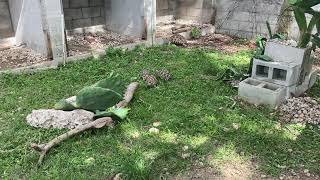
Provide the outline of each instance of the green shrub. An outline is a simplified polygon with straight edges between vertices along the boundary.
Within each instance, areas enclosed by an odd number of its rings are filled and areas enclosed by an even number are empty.
[[[191,38],[196,39],[200,38],[201,34],[201,30],[197,27],[193,27],[191,31]]]

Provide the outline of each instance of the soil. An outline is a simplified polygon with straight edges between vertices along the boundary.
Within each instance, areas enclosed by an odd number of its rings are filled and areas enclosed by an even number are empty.
[[[68,56],[71,56],[84,54],[90,52],[95,49],[104,49],[108,47],[113,47],[125,44],[133,43],[139,40],[140,39],[130,37],[107,31],[103,31],[105,32],[90,33],[78,34],[74,34],[67,37],[68,51]]]
[[[195,48],[200,47],[212,49],[221,51],[227,53],[234,53],[245,50],[252,50],[256,48],[255,43],[254,41],[250,41],[243,39],[226,35],[220,34],[208,34],[208,35],[200,37],[199,39],[195,39],[187,40],[187,48]],[[191,21],[186,21],[180,20],[178,21],[174,21],[164,22],[157,24],[157,28],[156,37],[159,38],[163,38],[169,40],[172,35],[173,35],[172,30],[173,28],[186,27],[194,27],[201,28],[206,26],[206,24],[201,25]]]
[[[3,70],[16,68],[28,66],[36,64],[43,62],[48,61],[48,59],[40,54],[37,53],[30,49],[23,47],[13,47],[11,48],[5,49],[0,51],[0,70]]]
[[[173,28],[177,28],[178,29],[184,27],[182,28],[195,27],[200,28],[206,26],[205,24],[202,25],[196,22],[187,20],[173,20],[171,21],[163,21],[157,24],[156,31],[156,38],[163,38],[168,39],[173,35],[172,30]]]
[[[256,46],[255,42],[226,35],[220,34],[208,34],[210,35],[200,37],[199,39],[189,40],[188,41],[188,45],[186,45],[190,48],[196,48],[203,47],[220,51],[227,53],[236,53],[240,51],[247,50],[254,50]]]
[[[298,180],[302,179],[307,180],[319,180],[320,176],[315,174],[309,173],[308,169],[303,169],[296,171],[292,170],[288,170],[277,177],[273,177],[268,175],[266,175],[258,170],[258,165],[252,162],[246,163],[242,163],[235,161],[228,161],[219,166],[219,168],[214,167],[206,166],[193,165],[189,170],[169,178],[169,179],[180,180],[207,180],[211,179],[224,180],[231,180],[235,179],[240,180],[254,179],[281,180]]]

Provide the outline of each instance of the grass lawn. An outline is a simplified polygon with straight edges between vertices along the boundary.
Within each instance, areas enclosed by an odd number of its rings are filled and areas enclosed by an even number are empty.
[[[237,90],[221,81],[214,80],[217,73],[222,72],[228,67],[233,65],[242,70],[246,69],[249,63],[251,52],[245,51],[230,55],[211,50],[189,49],[183,49],[171,46],[164,46],[145,49],[140,47],[132,51],[112,50],[103,58],[69,64],[56,70],[51,70],[30,75],[7,75],[0,78],[0,178],[14,178],[41,179],[45,178],[66,179],[104,179],[121,172],[123,178],[132,179],[156,179],[162,177],[173,177],[177,174],[186,170],[196,162],[201,162],[206,166],[211,166],[219,170],[227,162],[236,161],[241,164],[254,163],[257,167],[258,171],[269,176],[277,176],[291,169],[307,169],[314,174],[320,174],[320,131],[318,127],[297,125],[280,125],[272,110],[265,107],[257,107],[238,102],[233,106]],[[128,118],[112,129],[107,128],[88,131],[67,141],[50,151],[42,166],[37,168],[36,163],[39,155],[30,148],[30,144],[45,142],[66,131],[64,130],[47,130],[33,128],[26,123],[25,118],[33,109],[50,108],[60,99],[70,97],[86,85],[90,85],[107,76],[112,71],[118,73],[129,83],[135,79],[142,83],[133,101],[130,105],[131,110]],[[170,70],[174,77],[173,81],[162,83],[157,88],[148,88],[144,85],[139,77],[143,69],[153,69],[166,68]],[[150,134],[149,130],[155,121],[160,121],[159,134]],[[319,96],[320,83],[312,91],[313,96]]]

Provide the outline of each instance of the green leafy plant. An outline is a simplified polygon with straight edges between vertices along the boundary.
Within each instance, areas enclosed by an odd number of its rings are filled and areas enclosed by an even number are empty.
[[[301,48],[306,48],[311,41],[313,44],[313,48],[320,47],[319,39],[320,40],[319,36],[320,32],[320,13],[311,8],[313,7],[320,4],[319,0],[289,0],[289,2],[294,12],[294,15],[297,23],[299,27],[300,35],[298,43],[298,47]],[[308,14],[312,16],[311,20],[308,23],[306,14]],[[317,29],[317,33],[316,34],[312,34],[315,28]]]
[[[258,59],[260,59],[266,61],[273,61],[272,58],[264,54],[265,50],[266,43],[268,39],[262,36],[258,36],[256,40],[256,46],[257,46],[254,57]],[[270,24],[267,20],[266,22],[267,27],[268,31],[270,40],[271,39],[276,39],[285,40],[286,38],[287,37],[280,33],[273,34]]]
[[[279,39],[283,40],[287,38],[282,34],[280,33],[273,34],[272,31],[270,23],[267,21],[266,22],[266,23],[270,39]]]
[[[260,36],[258,36],[256,40],[256,46],[257,46],[254,56],[254,58],[260,59],[266,61],[272,61],[272,58],[264,54],[265,50],[266,42],[267,42],[267,38]]]
[[[100,110],[96,111],[95,117],[96,116],[98,118],[100,117],[115,116],[119,117],[120,119],[124,119],[126,118],[128,114],[130,109],[128,108],[122,108],[110,107],[112,108],[109,108],[105,111],[98,111]]]
[[[193,39],[197,39],[200,38],[201,34],[201,30],[197,27],[193,27],[191,31],[191,36]]]
[[[110,108],[123,99],[122,95],[125,89],[125,85],[121,80],[118,75],[111,73],[109,77],[98,82],[91,86],[85,87],[77,93],[76,98],[70,99],[63,99],[58,102],[54,107],[58,110],[64,110],[68,111],[76,109],[83,109],[95,112],[95,111],[100,110],[104,110]]]

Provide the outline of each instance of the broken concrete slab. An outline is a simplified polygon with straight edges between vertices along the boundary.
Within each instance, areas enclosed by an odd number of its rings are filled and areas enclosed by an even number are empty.
[[[83,110],[65,111],[50,109],[43,109],[41,110],[36,110],[32,111],[32,113],[28,115],[26,119],[28,124],[29,124],[34,127],[43,128],[49,129],[50,128],[64,129],[63,128],[73,129],[79,126],[84,125],[93,121],[94,119],[95,114],[91,112]]]

